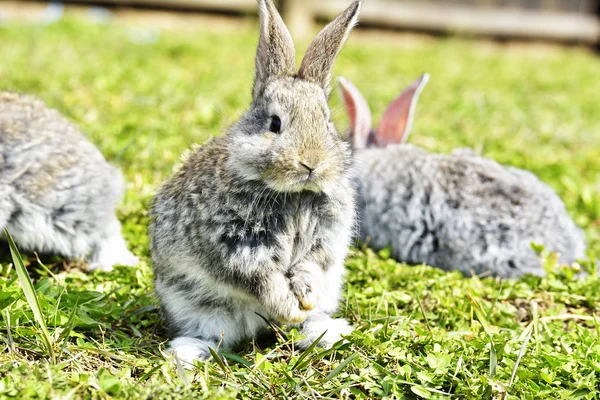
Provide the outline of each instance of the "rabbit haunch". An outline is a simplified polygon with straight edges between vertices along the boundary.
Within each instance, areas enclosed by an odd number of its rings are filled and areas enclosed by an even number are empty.
[[[87,258],[90,269],[110,270],[114,264],[136,265],[138,259],[130,253],[121,235],[121,226],[115,215],[115,208],[123,193],[123,179],[119,171],[107,163],[103,156],[83,135],[79,130],[56,111],[48,108],[43,102],[28,96],[9,93],[0,93],[0,228],[7,228],[22,250],[62,255],[68,258]]]
[[[552,189],[527,171],[501,165],[494,161],[479,156],[469,149],[455,150],[451,155],[431,154],[422,149],[404,143],[409,135],[415,106],[420,92],[427,82],[428,75],[424,75],[393,101],[384,114],[377,130],[371,129],[371,115],[367,103],[358,90],[347,80],[340,78],[340,87],[351,122],[351,133],[354,150],[359,199],[357,203],[360,223],[360,238],[376,249],[391,247],[394,258],[413,264],[424,263],[448,270],[457,269],[467,274],[489,272],[500,277],[517,277],[526,273],[539,274],[545,273],[531,245],[532,241],[543,245],[549,250],[560,253],[560,262],[570,263],[585,255],[585,236],[569,216],[562,201]]]
[[[266,321],[299,324],[307,338],[297,345],[304,348],[326,331],[321,344],[330,345],[352,330],[345,320],[330,317],[337,309],[343,283],[344,261],[350,241],[355,217],[353,187],[349,176],[351,150],[334,129],[327,104],[333,62],[357,19],[360,3],[356,2],[322,30],[309,47],[298,73],[295,69],[295,51],[288,31],[270,0],[259,0],[260,34],[256,57],[256,68],[250,108],[222,137],[211,140],[189,152],[169,180],[161,187],[152,204],[150,233],[156,292],[172,336],[171,349],[189,367],[194,359],[210,358],[209,347],[229,347],[265,332]]]

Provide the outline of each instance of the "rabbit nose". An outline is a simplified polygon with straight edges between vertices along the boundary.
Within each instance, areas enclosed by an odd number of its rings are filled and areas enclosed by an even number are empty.
[[[312,167],[301,161],[300,164],[302,166],[308,170],[310,175],[316,168],[317,167]]]
[[[298,155],[298,164],[307,170],[312,173],[317,171],[323,163],[325,159],[325,154],[321,151],[312,149],[308,151],[301,151]]]

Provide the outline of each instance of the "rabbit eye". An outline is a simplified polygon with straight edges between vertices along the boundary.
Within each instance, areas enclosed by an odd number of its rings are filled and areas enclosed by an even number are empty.
[[[281,127],[281,121],[279,117],[275,115],[273,116],[271,116],[271,122],[269,128],[270,131],[274,133],[280,133]]]

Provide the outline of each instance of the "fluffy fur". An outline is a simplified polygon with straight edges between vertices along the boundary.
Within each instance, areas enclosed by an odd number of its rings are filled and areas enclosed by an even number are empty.
[[[204,360],[210,357],[209,347],[229,348],[264,331],[267,320],[277,323],[300,324],[307,337],[299,346],[307,346],[326,330],[322,345],[330,345],[352,330],[346,321],[330,318],[337,309],[343,283],[344,261],[352,234],[354,218],[354,192],[349,176],[352,152],[333,127],[327,102],[329,87],[328,79],[334,59],[356,20],[360,3],[355,3],[323,30],[318,39],[320,44],[311,46],[303,63],[310,72],[295,74],[294,48],[287,30],[270,0],[260,0],[259,7],[261,26],[256,61],[256,72],[251,106],[223,137],[214,139],[188,153],[172,177],[161,187],[152,204],[150,233],[156,292],[172,336],[171,349],[188,366],[195,360]],[[281,121],[281,130],[271,128],[277,119]]]
[[[351,131],[359,196],[360,238],[376,249],[390,246],[395,259],[414,264],[424,263],[448,270],[457,269],[467,274],[489,272],[500,277],[517,277],[527,273],[540,275],[544,273],[530,243],[541,243],[549,250],[560,253],[560,262],[570,263],[585,255],[585,237],[569,216],[563,203],[554,191],[529,172],[501,165],[494,161],[482,157],[467,149],[456,150],[451,155],[431,154],[422,149],[404,143],[410,132],[411,120],[419,93],[427,81],[425,74],[397,98],[387,109],[377,130],[370,129],[371,116],[366,102],[358,90],[348,81],[340,78],[340,86],[351,121]]]
[[[136,265],[138,259],[129,252],[121,235],[121,226],[115,215],[115,207],[123,193],[123,180],[119,171],[107,163],[99,151],[70,123],[57,112],[48,108],[44,103],[31,97],[8,93],[0,93],[0,228],[7,228],[22,250],[56,254],[69,258],[87,258],[90,269],[110,270],[114,264]]]

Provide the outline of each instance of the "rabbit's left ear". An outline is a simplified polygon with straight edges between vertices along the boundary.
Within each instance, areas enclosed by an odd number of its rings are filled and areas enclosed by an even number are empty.
[[[318,84],[324,91],[328,97],[331,90],[330,84],[332,68],[335,60],[350,32],[357,22],[361,5],[361,1],[356,1],[323,29],[311,43],[303,59],[298,74],[299,78]]]
[[[343,101],[350,120],[350,135],[353,149],[359,149],[366,148],[369,143],[372,127],[372,122],[371,113],[368,104],[358,89],[349,81],[343,77],[339,77],[338,82]]]
[[[429,74],[425,73],[401,93],[387,108],[379,124],[376,134],[375,141],[377,145],[382,147],[392,143],[402,143],[406,142],[412,127],[413,118],[419,96],[429,79]]]
[[[263,90],[268,80],[272,77],[293,76],[295,72],[295,51],[293,42],[290,34],[282,19],[274,5],[272,0],[258,0],[258,6],[260,25],[260,35],[257,50],[255,64],[255,78],[253,90],[253,99],[256,99]]]

